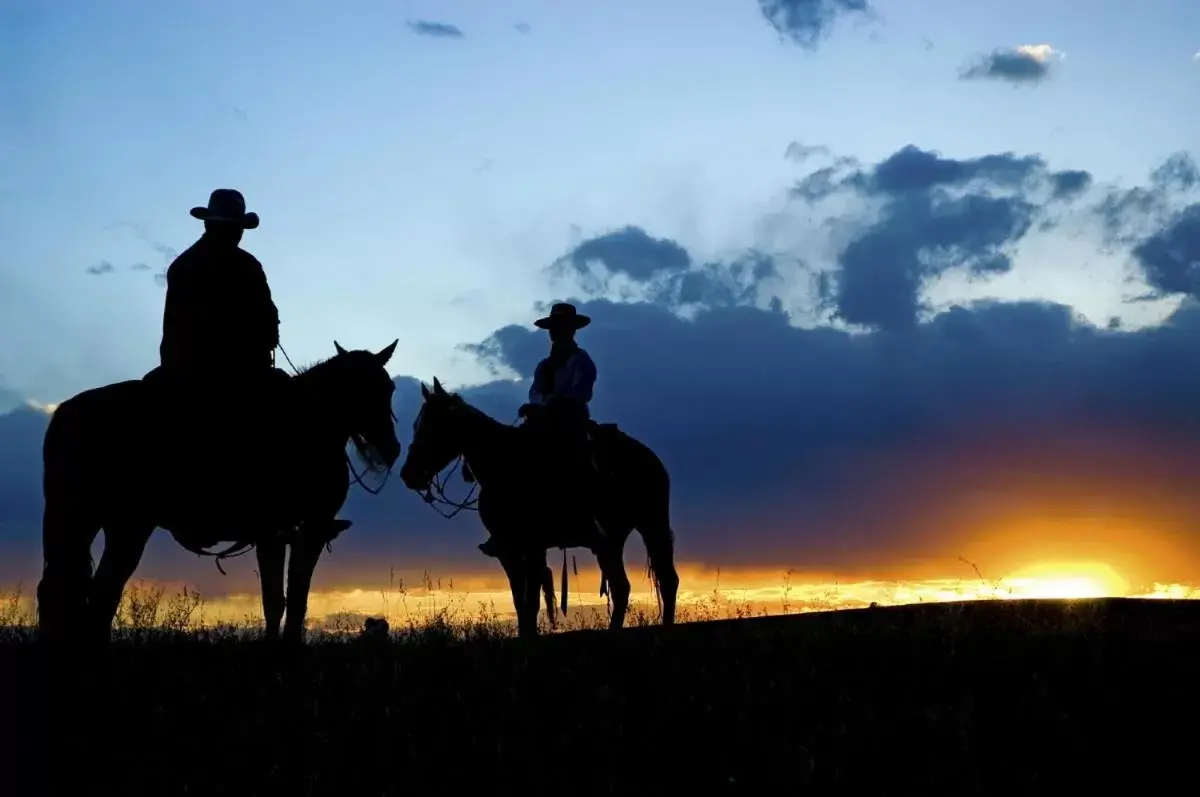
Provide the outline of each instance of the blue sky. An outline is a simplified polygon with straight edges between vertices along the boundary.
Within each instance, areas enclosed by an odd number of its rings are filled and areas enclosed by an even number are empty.
[[[592,287],[573,269],[547,270],[580,244],[629,225],[685,247],[695,263],[727,262],[754,248],[780,263],[775,280],[747,301],[764,314],[774,300],[801,327],[841,325],[817,291],[817,274],[841,275],[839,253],[899,201],[895,194],[833,191],[809,206],[788,197],[793,185],[837,159],[864,176],[908,145],[958,161],[1008,153],[1044,159],[1044,174],[1081,169],[1093,177],[1087,194],[1042,213],[1032,230],[987,250],[1012,257],[1009,271],[948,267],[921,277],[921,295],[934,311],[974,299],[1047,300],[1071,306],[1098,326],[1117,316],[1131,332],[1165,320],[1183,296],[1167,290],[1150,303],[1125,300],[1152,290],[1133,248],[1196,198],[1181,187],[1119,241],[1104,241],[1099,202],[1141,185],[1165,159],[1200,143],[1199,4],[1185,0],[1144,0],[1136,12],[1116,1],[871,1],[868,12],[831,13],[829,25],[806,47],[779,35],[756,2],[355,2],[352,12],[317,3],[147,2],[75,4],[9,1],[0,11],[0,341],[0,410],[31,400],[50,404],[91,386],[139,375],[155,364],[163,291],[154,276],[201,232],[187,211],[219,186],[240,188],[264,223],[243,242],[264,264],[281,311],[283,344],[297,363],[329,355],[334,337],[346,346],[378,348],[399,337],[394,373],[459,385],[485,383],[493,373],[462,347],[535,318],[538,304],[570,295],[594,302],[647,300],[646,286],[620,277]],[[997,51],[1048,43],[1041,80],[964,79],[971,66]],[[417,21],[454,26],[462,36],[418,35]],[[792,0],[788,5],[838,11],[848,0]],[[785,155],[791,142],[827,149],[801,159]],[[700,351],[687,354],[696,373],[707,367]]]
[[[241,188],[265,222],[245,243],[266,265],[282,309],[284,344],[301,360],[326,355],[334,338],[374,346],[401,337],[398,370],[457,381],[477,378],[477,370],[453,348],[533,312],[533,302],[553,298],[539,271],[577,239],[631,222],[713,255],[752,242],[747,219],[762,213],[796,175],[781,155],[793,138],[872,162],[910,142],[957,157],[992,152],[1040,153],[1057,168],[1086,168],[1099,178],[1138,180],[1164,155],[1196,141],[1200,112],[1183,98],[1197,91],[1191,32],[1200,29],[1200,9],[1188,2],[1146,2],[1136,16],[1116,2],[1077,3],[877,3],[876,16],[846,15],[813,52],[783,43],[749,0],[703,7],[690,3],[355,3],[353,13],[318,4],[90,3],[65,11],[43,3],[6,3],[1,69],[19,79],[2,83],[0,140],[10,162],[4,170],[0,231],[4,239],[0,371],[9,387],[51,402],[96,383],[136,374],[153,365],[162,292],[149,273],[126,273],[132,264],[166,265],[153,243],[182,250],[199,231],[185,211],[219,185]],[[1046,42],[1066,54],[1053,78],[1034,88],[955,79],[965,60],[996,48]],[[463,38],[417,37],[405,23],[424,19],[455,24]],[[83,269],[111,262],[117,271],[97,280]]]

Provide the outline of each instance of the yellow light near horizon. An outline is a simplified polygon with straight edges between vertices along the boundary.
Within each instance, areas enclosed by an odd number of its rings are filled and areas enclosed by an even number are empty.
[[[1021,598],[1058,598],[1063,599],[1113,597],[1122,597],[1129,594],[1130,584],[1112,566],[1103,563],[1088,562],[1084,563],[1042,563],[1018,570],[1001,581],[1002,597]]]

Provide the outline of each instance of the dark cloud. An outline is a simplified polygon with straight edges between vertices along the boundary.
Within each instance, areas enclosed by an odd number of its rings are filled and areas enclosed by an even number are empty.
[[[830,155],[830,149],[823,145],[806,145],[799,141],[792,141],[785,150],[785,158],[799,162],[804,162],[813,156]]]
[[[1200,186],[1200,168],[1188,153],[1180,152],[1171,155],[1158,167],[1151,173],[1151,182],[1155,187],[1168,191],[1190,191]]]
[[[965,80],[976,80],[980,79],[999,80],[1017,84],[1035,84],[1041,82],[1050,76],[1051,66],[1048,55],[1031,48],[1018,48],[1009,50],[996,50],[989,54],[981,56],[963,68],[959,76]]]
[[[143,262],[138,262],[130,265],[128,270],[139,271],[148,271],[153,269],[150,265]]]
[[[657,303],[673,306],[751,304],[758,295],[758,285],[779,275],[775,256],[754,249],[729,262],[694,263],[689,253],[675,241],[654,237],[638,227],[626,227],[585,241],[551,265],[553,271],[575,277],[582,288],[596,295],[609,291],[613,277],[620,277],[637,285],[644,296]]]
[[[421,20],[407,22],[410,29],[417,35],[439,38],[464,38],[463,30],[452,24]]]
[[[762,15],[783,38],[804,49],[815,49],[839,17],[851,15],[869,15],[872,10],[867,0],[758,0]]]
[[[1052,185],[1055,198],[1068,199],[1074,198],[1088,189],[1093,184],[1093,178],[1087,171],[1068,170],[1051,174]]]
[[[90,275],[102,275],[111,273],[115,271],[113,264],[107,261],[102,261],[97,264],[85,268],[85,272]]]
[[[1186,294],[1200,297],[1200,202],[1185,208],[1172,218],[1166,227],[1154,233],[1136,245],[1133,251],[1134,256],[1151,286],[1164,294]]]
[[[1107,457],[1095,478],[1117,478],[1125,434],[1178,435],[1179,448],[1163,453],[1166,460],[1200,441],[1200,381],[1189,376],[1200,366],[1200,327],[1195,309],[1185,309],[1162,328],[1133,332],[1097,328],[1080,321],[1067,306],[1041,303],[990,303],[954,308],[913,329],[862,336],[825,327],[799,330],[777,309],[718,305],[687,321],[658,303],[614,303],[598,298],[580,304],[596,321],[581,337],[601,367],[595,409],[598,417],[615,420],[658,450],[672,470],[676,521],[684,555],[717,563],[786,561],[795,565],[833,568],[888,561],[895,551],[952,559],[963,540],[953,528],[932,526],[939,502],[955,502],[1004,478],[1005,469],[1029,467],[1045,473],[1076,465],[1069,451],[1051,451],[1050,440],[1069,444],[1109,434]],[[479,348],[500,366],[527,377],[546,348],[543,336],[523,325],[500,330]],[[509,417],[520,392],[509,383],[498,383],[487,398],[468,390],[467,395],[502,418]],[[1136,461],[1138,469],[1170,470],[1164,463]],[[1193,516],[1200,516],[1200,501],[1186,499]],[[988,452],[1005,444],[1016,450]],[[1182,473],[1167,477],[1183,485]]]
[[[1178,152],[1171,155],[1151,173],[1149,185],[1126,188],[1110,188],[1094,208],[1104,228],[1106,242],[1112,245],[1127,246],[1136,244],[1166,227],[1185,206],[1195,199],[1196,190],[1200,188],[1200,168],[1189,153]]]
[[[1009,269],[1009,246],[1065,196],[1087,191],[1087,172],[1052,171],[1040,158],[1004,153],[957,160],[909,146],[872,166],[845,164],[802,204],[864,202],[872,211],[855,224],[823,276],[839,317],[872,327],[867,333],[823,323],[801,328],[786,311],[783,284],[812,267],[795,253],[752,249],[728,260],[709,261],[635,226],[585,240],[555,263],[559,273],[576,279],[579,307],[595,320],[580,336],[600,368],[593,411],[652,445],[670,469],[681,560],[882,575],[928,566],[944,575],[963,554],[994,568],[1007,566],[978,553],[977,540],[999,528],[1017,534],[1033,518],[1052,523],[1028,543],[1059,556],[1122,544],[1104,533],[1117,522],[1174,536],[1175,554],[1155,576],[1182,579],[1200,567],[1200,539],[1188,531],[1200,522],[1199,461],[1200,432],[1200,302],[1186,302],[1162,325],[1142,330],[1086,323],[1068,306],[1041,302],[980,302],[918,318],[920,287],[928,277],[954,267],[985,275]],[[359,574],[381,562],[403,568],[450,560],[485,566],[473,546],[484,534],[470,513],[446,522],[394,481],[378,497],[354,490],[345,515],[357,524],[336,543],[317,579],[328,586],[339,569]],[[46,417],[23,410],[0,418],[1,563],[36,563],[40,434]],[[497,379],[462,393],[499,420],[512,421],[548,340],[523,320],[464,348],[492,365]],[[1196,206],[1182,204],[1128,250],[1150,273],[1161,274],[1159,290],[1185,291],[1176,274],[1195,265]],[[395,410],[406,443],[421,399],[417,379],[398,377]],[[156,543],[156,562],[197,580],[212,570],[166,543]],[[644,289],[636,301],[617,301],[604,291],[614,275]],[[455,478],[448,489],[461,496],[468,488]],[[1174,166],[1155,175],[1187,173]]]
[[[793,189],[793,198],[809,203],[845,196],[864,200],[876,211],[872,220],[861,225],[841,251],[836,272],[823,280],[821,302],[839,319],[855,326],[891,330],[909,329],[917,324],[922,310],[921,291],[929,281],[954,268],[984,277],[1009,270],[1012,250],[1037,223],[1044,230],[1054,225],[1052,203],[1080,195],[1092,180],[1086,172],[1051,172],[1042,158],[1004,153],[957,160],[909,145],[870,168],[845,160],[807,175]]]
[[[524,22],[518,22],[513,24],[513,28],[519,33],[523,34],[527,34],[531,32],[531,27],[528,23]]]
[[[30,407],[21,399],[13,410],[0,413],[0,585],[22,582],[29,587],[41,572],[40,553],[41,495],[41,444],[47,420],[46,414]],[[0,409],[5,405],[4,389],[0,386]]]
[[[600,265],[612,274],[623,274],[636,280],[645,281],[664,273],[681,272],[691,267],[691,260],[687,251],[674,241],[654,238],[638,227],[628,226],[593,238],[580,244],[555,264],[560,271],[571,270],[581,275],[590,274],[593,266]]]
[[[25,398],[17,391],[6,386],[3,377],[0,377],[0,414],[9,412],[16,408],[26,406]]]

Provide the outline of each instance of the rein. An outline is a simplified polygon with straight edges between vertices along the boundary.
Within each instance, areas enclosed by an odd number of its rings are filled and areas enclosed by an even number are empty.
[[[463,510],[478,511],[478,497],[474,494],[479,486],[478,480],[474,481],[467,497],[461,502],[454,501],[445,496],[445,485],[450,476],[465,462],[465,456],[461,454],[444,474],[434,474],[422,495],[424,502],[429,505],[445,519],[451,519]],[[560,611],[565,616],[568,610],[568,597],[569,591],[566,547],[562,547],[563,561],[561,573],[560,604]],[[439,508],[438,503],[454,508],[448,514]],[[572,555],[571,560],[577,578],[578,572]],[[516,426],[520,419],[512,421],[511,426]]]
[[[479,486],[477,481],[473,483],[467,497],[459,503],[447,497],[445,493],[446,482],[450,477],[465,461],[465,456],[459,456],[455,461],[453,467],[446,471],[444,475],[436,474],[432,477],[422,496],[423,501],[430,506],[441,516],[445,519],[451,519],[463,510],[479,511],[477,506],[479,499],[475,493]],[[439,504],[453,508],[449,513],[444,512],[439,508]]]
[[[447,497],[445,493],[446,480],[465,462],[465,455],[460,455],[455,461],[453,465],[444,475],[434,474],[421,496],[423,501],[430,506],[441,516],[445,519],[450,519],[456,516],[460,511],[479,511],[477,505],[480,498],[475,494],[479,486],[478,480],[473,482],[467,497],[461,503]],[[439,508],[439,504],[453,508],[448,514]],[[509,425],[514,426],[519,422],[519,418]],[[414,491],[420,493],[420,489]]]
[[[349,470],[352,475],[349,481],[349,485],[356,483],[366,491],[373,495],[378,495],[386,484],[392,472],[392,467],[388,466],[383,479],[378,488],[373,490],[364,483],[360,475],[355,469],[351,458],[348,453],[344,454]],[[294,375],[299,375],[299,370],[290,359],[290,357],[281,344],[277,344],[278,351],[283,354],[285,360],[291,368]],[[391,417],[394,424],[397,420],[393,410]]]

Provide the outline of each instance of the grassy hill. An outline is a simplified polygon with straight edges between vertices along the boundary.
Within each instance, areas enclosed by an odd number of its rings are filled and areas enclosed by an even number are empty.
[[[102,663],[54,660],[19,633],[0,642],[0,710],[7,739],[0,750],[19,765],[5,767],[1,794],[24,794],[39,777],[87,778],[88,791],[121,794],[510,794],[736,794],[1074,794],[1121,787],[1133,776],[1138,794],[1151,794],[1157,782],[1178,777],[1177,788],[1193,789],[1200,655],[1200,603],[1098,599],[1094,601],[980,601],[683,624],[674,628],[634,628],[615,635],[599,631],[567,632],[526,643],[480,628],[463,635],[439,624],[394,640],[318,640],[297,653],[234,635],[138,633],[117,642]],[[49,750],[44,770],[37,754]]]

